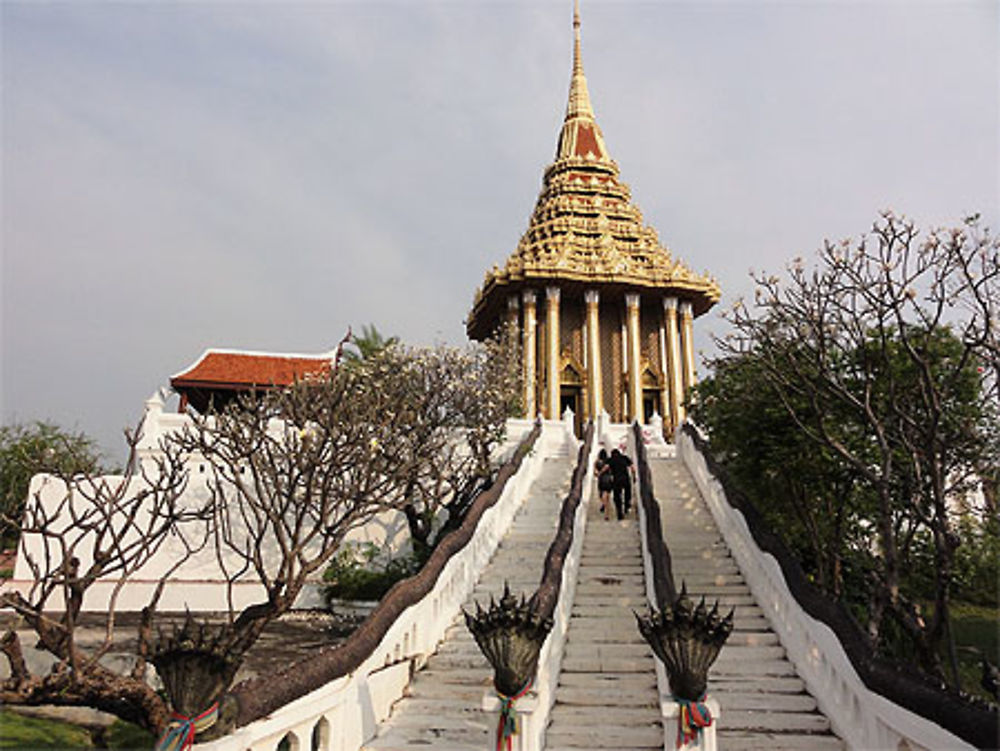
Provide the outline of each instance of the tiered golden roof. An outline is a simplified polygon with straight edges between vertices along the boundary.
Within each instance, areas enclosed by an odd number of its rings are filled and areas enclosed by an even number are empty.
[[[552,283],[574,282],[589,285],[663,289],[693,303],[696,315],[708,310],[721,296],[717,281],[706,275],[699,275],[671,255],[652,227],[644,224],[641,210],[632,202],[629,187],[620,180],[618,165],[609,155],[591,105],[581,57],[579,11],[574,12],[574,37],[573,70],[566,114],[559,139],[555,161],[545,170],[542,188],[526,232],[502,269],[495,267],[487,273],[482,289],[478,290],[469,323],[470,335],[481,330],[486,320],[495,318],[486,309],[499,310],[501,292],[512,292],[523,287]]]

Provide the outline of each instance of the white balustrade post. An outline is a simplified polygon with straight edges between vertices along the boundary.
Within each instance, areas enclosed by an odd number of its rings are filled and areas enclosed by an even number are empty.
[[[567,407],[562,414],[562,419],[565,428],[569,436],[575,441],[576,439],[574,428],[574,421],[575,415],[571,408]]]
[[[517,700],[513,707],[517,725],[517,732],[512,736],[511,751],[542,751],[535,741],[540,734],[535,726],[535,716],[539,708],[539,702],[538,695],[533,691],[529,691],[526,695]],[[487,745],[488,751],[496,751],[497,745],[497,732],[502,701],[494,690],[490,689],[484,694],[482,708],[488,718],[487,725],[490,729],[489,739]],[[501,747],[506,750],[506,743]]]
[[[649,425],[650,430],[653,431],[655,437],[658,437],[662,439],[663,427],[663,420],[658,412],[654,412],[650,418]]]
[[[717,738],[716,731],[720,714],[720,708],[717,700],[709,694],[702,703],[708,707],[712,720],[709,726],[701,729],[694,740],[677,745],[678,733],[678,725],[680,714],[680,705],[670,696],[661,696],[661,711],[664,729],[664,751],[717,751]]]

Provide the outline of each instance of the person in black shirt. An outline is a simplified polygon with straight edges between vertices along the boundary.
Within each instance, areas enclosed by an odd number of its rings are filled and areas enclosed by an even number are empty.
[[[608,461],[614,479],[613,492],[614,502],[618,520],[623,519],[629,512],[631,505],[631,483],[635,472],[632,461],[618,449],[614,449]]]

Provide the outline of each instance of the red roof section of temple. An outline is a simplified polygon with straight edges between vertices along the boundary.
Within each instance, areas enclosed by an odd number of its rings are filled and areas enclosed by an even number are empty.
[[[243,389],[257,387],[275,387],[288,386],[308,376],[320,375],[330,368],[333,360],[329,355],[314,356],[240,352],[220,350],[207,350],[192,367],[171,377],[170,382],[174,389],[196,386],[205,387]]]

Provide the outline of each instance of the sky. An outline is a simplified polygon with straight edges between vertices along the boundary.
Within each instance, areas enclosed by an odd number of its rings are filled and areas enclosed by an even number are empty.
[[[94,435],[112,460],[123,457],[122,428],[138,421],[145,398],[211,347],[314,353],[332,349],[348,329],[370,323],[413,344],[464,343],[464,319],[486,270],[513,252],[537,197],[543,170],[553,159],[568,92],[572,49],[571,0],[438,0],[270,2],[0,2],[0,419],[5,423],[43,419]],[[996,0],[680,1],[582,0],[583,60],[598,123],[635,201],[667,247],[696,271],[713,273],[724,289],[720,307],[696,321],[697,347],[707,353],[726,328],[717,311],[752,293],[749,269],[780,272],[795,256],[812,256],[826,238],[857,237],[890,207],[925,228],[956,224],[977,211],[994,230],[1000,227],[1000,5]]]

